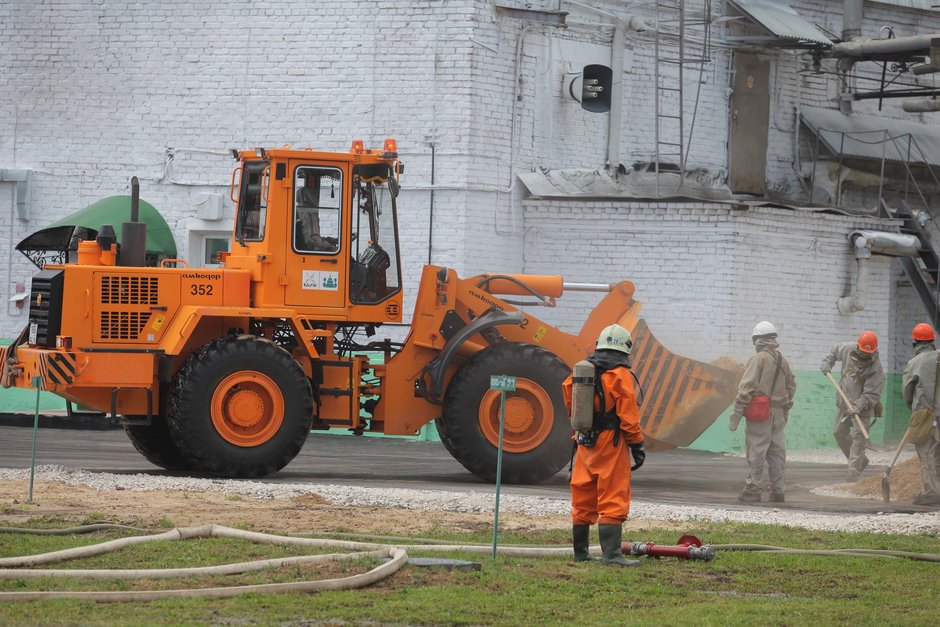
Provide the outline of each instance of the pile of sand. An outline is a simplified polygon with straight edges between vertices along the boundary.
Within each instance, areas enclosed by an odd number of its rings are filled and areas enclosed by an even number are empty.
[[[890,480],[890,495],[892,501],[910,502],[912,498],[924,490],[919,459],[915,458],[896,464],[889,476]],[[868,473],[858,481],[844,486],[845,491],[851,494],[873,498],[881,498],[882,493],[881,482],[884,472],[872,475]]]
[[[745,365],[727,356],[723,356],[711,362],[711,365],[733,373],[738,380],[740,380],[745,370]]]

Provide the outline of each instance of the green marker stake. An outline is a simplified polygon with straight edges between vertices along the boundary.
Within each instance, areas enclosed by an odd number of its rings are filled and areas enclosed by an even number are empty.
[[[500,390],[500,418],[498,448],[496,476],[496,489],[494,519],[493,546],[492,557],[495,562],[497,552],[498,525],[503,449],[504,432],[505,422],[505,400],[507,391],[515,391],[516,387],[516,378],[512,376],[500,375],[491,375],[490,390]]]
[[[505,391],[500,391],[500,422],[497,463],[496,482],[495,508],[494,515],[493,549],[492,556],[495,562],[497,551],[498,519],[499,512],[501,477],[501,471],[503,452],[503,442],[505,419]]]
[[[36,389],[36,404],[33,429],[32,440],[31,467],[30,472],[29,491],[28,502],[32,505],[33,499],[33,489],[35,469],[36,449],[41,388],[42,386],[42,376],[34,376],[32,380],[33,385]]]

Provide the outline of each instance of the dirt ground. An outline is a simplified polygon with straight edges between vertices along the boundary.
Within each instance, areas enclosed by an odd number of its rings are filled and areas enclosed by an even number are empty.
[[[334,507],[317,494],[310,493],[289,499],[260,500],[211,492],[153,491],[141,492],[119,491],[100,492],[90,488],[38,480],[34,485],[34,504],[27,504],[28,485],[21,481],[0,481],[0,525],[20,524],[45,515],[52,526],[65,527],[96,521],[104,521],[148,528],[175,526],[180,527],[210,523],[276,533],[310,532],[337,532],[390,534],[416,536],[435,531],[462,532],[481,532],[492,528],[492,513],[429,512],[375,507]],[[570,520],[565,516],[534,517],[500,512],[500,530],[518,532],[569,528]],[[638,530],[649,527],[649,522],[629,521],[624,528]],[[671,528],[673,524],[656,522],[656,528]]]
[[[445,530],[451,532],[480,532],[492,528],[492,513],[429,512],[391,508],[334,506],[314,492],[289,499],[260,500],[245,496],[228,495],[217,492],[159,491],[136,492],[121,490],[103,492],[87,487],[41,480],[34,483],[34,504],[27,503],[28,485],[26,481],[0,481],[0,525],[25,523],[40,517],[47,517],[46,526],[66,527],[94,521],[104,521],[148,528],[179,527],[211,523],[276,533],[315,532],[337,532],[391,534],[414,536]],[[890,476],[892,501],[910,501],[922,488],[919,461],[915,458],[896,465]],[[519,532],[569,528],[570,522],[566,515],[535,517],[505,512],[500,512],[500,530]],[[839,486],[852,494],[881,499],[881,472],[864,477],[860,482]],[[628,521],[624,529],[638,531],[651,527],[680,529],[684,525],[661,522]]]
[[[379,532],[417,535],[441,526],[466,531],[478,530],[491,517],[471,514],[451,514],[444,512],[424,512],[419,516],[413,511],[395,509],[334,507],[315,494],[310,493],[289,499],[261,500],[212,492],[154,491],[141,492],[111,491],[104,493],[93,489],[39,480],[34,487],[34,504],[25,503],[23,481],[0,481],[0,523],[21,523],[38,516],[48,516],[69,524],[78,524],[91,518],[149,528],[173,526],[182,527],[208,523],[242,527],[258,531],[287,533],[293,532],[342,531],[361,533]],[[501,520],[501,528],[513,528],[520,523],[510,514]],[[550,522],[526,520],[525,525],[529,527]]]

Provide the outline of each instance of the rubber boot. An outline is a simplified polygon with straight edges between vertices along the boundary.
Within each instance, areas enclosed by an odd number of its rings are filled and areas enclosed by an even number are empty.
[[[590,526],[582,524],[572,524],[572,534],[574,554],[574,562],[595,561],[599,560],[589,554],[589,544]]]
[[[622,526],[618,524],[600,524],[598,527],[604,563],[624,567],[635,567],[640,565],[639,560],[626,560],[623,556],[621,548],[622,536]]]

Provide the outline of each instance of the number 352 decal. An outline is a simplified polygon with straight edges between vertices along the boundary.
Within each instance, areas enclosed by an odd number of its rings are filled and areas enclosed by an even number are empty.
[[[192,284],[190,287],[190,294],[196,296],[209,296],[213,295],[213,285],[209,284]]]

